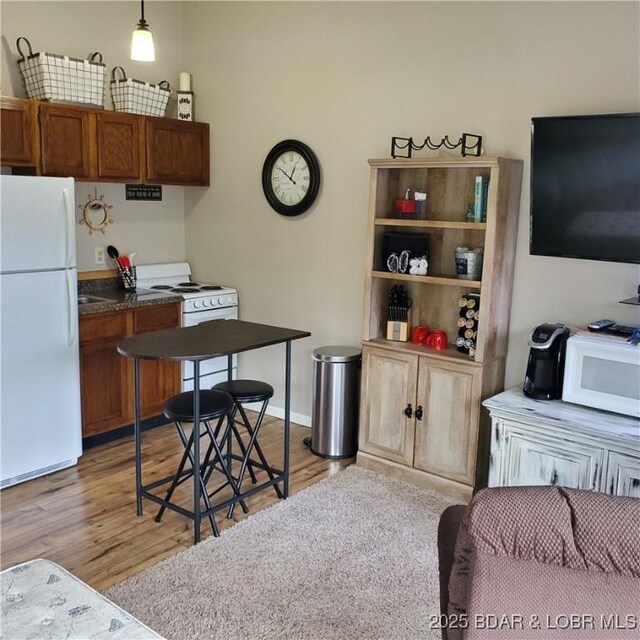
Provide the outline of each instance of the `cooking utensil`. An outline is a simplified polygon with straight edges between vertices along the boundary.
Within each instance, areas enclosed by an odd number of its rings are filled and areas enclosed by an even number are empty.
[[[108,245],[107,248],[107,253],[111,258],[117,262],[119,256],[119,252],[116,247],[112,245]]]
[[[135,256],[137,255],[137,252],[133,252],[129,254],[128,253],[128,257],[130,266],[133,266]]]

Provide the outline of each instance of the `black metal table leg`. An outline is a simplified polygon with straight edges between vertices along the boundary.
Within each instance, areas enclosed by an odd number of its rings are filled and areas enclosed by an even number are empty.
[[[290,397],[291,375],[291,341],[287,339],[286,344],[285,388],[284,429],[284,477],[283,488],[284,498],[287,498],[289,494],[289,475],[290,453]]]
[[[134,423],[135,445],[135,463],[136,485],[136,509],[138,517],[143,515],[142,498],[142,478],[141,447],[140,402],[140,362],[139,358],[134,358]]]
[[[200,526],[201,522],[200,488],[201,488],[200,465],[200,397],[199,393],[200,389],[200,362],[196,359],[193,363],[194,374],[193,413],[194,420],[193,425],[193,450],[194,458],[193,462],[194,482],[194,543],[198,543],[201,538]]]
[[[230,473],[232,470],[233,459],[232,442],[232,437],[231,428],[227,432],[227,440],[224,444],[226,447],[226,453],[227,459],[226,464]],[[232,368],[233,366],[233,354],[229,354],[227,357],[227,380],[231,383],[233,376]]]

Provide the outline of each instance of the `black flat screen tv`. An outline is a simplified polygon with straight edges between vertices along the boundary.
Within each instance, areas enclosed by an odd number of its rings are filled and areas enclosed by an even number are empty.
[[[584,116],[573,116],[532,118],[530,241],[530,253],[534,255],[557,256],[617,262],[640,263],[640,113]]]

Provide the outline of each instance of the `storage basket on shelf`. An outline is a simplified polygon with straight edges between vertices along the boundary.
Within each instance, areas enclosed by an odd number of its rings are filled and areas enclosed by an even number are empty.
[[[171,87],[167,81],[162,81],[156,85],[132,78],[127,78],[125,71],[122,67],[118,66],[112,70],[112,78],[110,84],[113,103],[116,111],[126,112],[136,114],[164,117],[169,98],[172,92]]]
[[[100,107],[104,107],[105,64],[102,61],[102,55],[98,52],[92,54],[85,60],[62,55],[43,52],[33,53],[29,40],[24,37],[18,37],[16,44],[20,57],[17,62],[22,75],[26,92],[29,98],[48,101],[56,101],[86,104]],[[28,54],[23,53],[22,46],[28,48]]]

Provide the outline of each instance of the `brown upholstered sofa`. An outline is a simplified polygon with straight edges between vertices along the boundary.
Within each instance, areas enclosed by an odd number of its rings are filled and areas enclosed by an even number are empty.
[[[488,489],[479,492],[468,507],[461,505],[450,507],[443,513],[438,530],[442,619],[444,640],[518,639],[537,640],[573,639],[580,640],[640,639],[640,499],[615,497],[600,493],[550,486],[546,487],[508,487]]]

